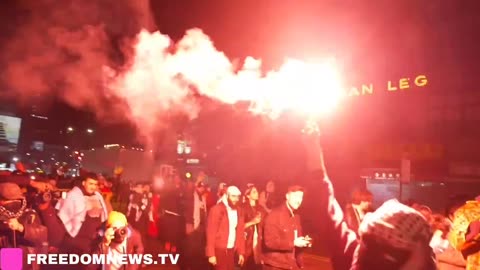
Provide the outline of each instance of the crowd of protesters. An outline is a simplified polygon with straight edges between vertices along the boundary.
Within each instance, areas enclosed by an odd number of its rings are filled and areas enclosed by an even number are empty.
[[[36,180],[22,175],[4,175],[0,184],[1,247],[21,247],[25,253],[97,254],[102,253],[121,253],[134,254],[167,252],[180,254],[179,267],[183,270],[228,269],[303,269],[302,255],[305,249],[319,242],[328,247],[333,268],[337,270],[379,270],[480,269],[480,198],[464,199],[453,202],[443,214],[432,213],[428,206],[389,200],[377,209],[372,209],[372,194],[365,189],[354,192],[351,202],[342,208],[335,197],[333,186],[324,164],[322,150],[318,141],[311,141],[307,152],[310,166],[309,187],[314,189],[315,207],[309,214],[317,216],[322,224],[318,228],[319,239],[313,241],[302,229],[302,222],[297,212],[303,202],[304,188],[297,185],[290,186],[283,195],[275,189],[275,183],[270,180],[264,188],[254,184],[243,186],[222,183],[213,188],[206,184],[206,175],[201,173],[192,181],[184,181],[177,175],[164,183],[160,191],[152,189],[151,183],[125,183],[117,178],[107,179],[95,173],[84,173],[67,195],[47,200],[35,199],[33,204],[28,202],[21,187],[35,190],[37,197],[56,189],[57,182]],[[106,269],[139,269],[145,265],[108,265]],[[99,265],[84,265],[78,264],[67,269],[97,269]],[[31,269],[56,269],[62,267],[55,265],[41,266],[31,265]]]

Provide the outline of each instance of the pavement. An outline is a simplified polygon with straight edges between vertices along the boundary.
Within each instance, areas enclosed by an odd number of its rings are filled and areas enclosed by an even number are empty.
[[[331,266],[330,261],[328,258],[316,255],[310,254],[305,254],[304,258],[305,266],[304,270],[330,270],[334,269]],[[176,270],[180,269],[176,266],[171,265],[167,265],[163,266],[157,265],[153,266],[149,266],[143,269],[148,270],[155,270],[159,269],[164,270]]]
[[[305,268],[303,269],[309,270],[313,270],[317,269],[322,270],[331,270],[333,269],[329,258],[317,255],[311,254],[305,254],[304,257],[305,264]]]
[[[312,250],[308,253],[304,253],[304,260],[305,266],[304,270],[332,270],[331,264],[329,258],[320,255],[318,254],[324,253],[320,250]],[[155,240],[149,239],[146,253],[152,254],[159,253],[166,253],[164,250],[163,252],[161,247],[159,251],[160,244],[155,244]],[[159,269],[164,270],[177,270],[180,268],[174,265],[151,265],[153,266],[148,266],[142,269],[145,270],[155,270]],[[209,269],[204,269],[207,270]]]
[[[330,270],[332,269],[330,261],[328,257],[324,256],[324,254],[328,254],[328,248],[324,245],[320,244],[322,242],[318,236],[313,236],[314,240],[314,243],[319,243],[319,245],[314,245],[314,249],[310,250],[304,254],[304,260],[305,266],[304,270]],[[163,250],[163,246],[155,239],[149,238],[146,240],[145,247],[146,249],[145,253],[155,255],[158,253],[167,253]],[[166,270],[179,270],[178,266],[172,265],[152,265],[141,269],[144,270],[155,270],[159,269]]]

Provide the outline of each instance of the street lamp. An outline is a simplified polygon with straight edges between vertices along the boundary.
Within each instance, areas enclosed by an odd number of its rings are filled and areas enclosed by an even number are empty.
[[[17,157],[13,157],[12,160],[14,162],[18,162],[19,160],[19,158]]]
[[[67,126],[67,131],[70,133],[74,131],[74,128],[70,126],[68,128]]]
[[[89,129],[91,128],[87,129],[87,133],[92,134],[94,132],[93,129]]]

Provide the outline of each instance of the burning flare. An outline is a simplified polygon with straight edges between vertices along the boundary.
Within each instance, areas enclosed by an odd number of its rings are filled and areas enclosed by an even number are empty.
[[[191,94],[193,88],[200,94],[225,103],[232,104],[242,101],[250,102],[250,111],[259,114],[264,114],[274,118],[285,111],[290,110],[303,114],[307,118],[317,118],[331,111],[344,96],[342,80],[333,60],[316,63],[311,63],[289,58],[278,70],[263,73],[261,69],[261,61],[248,56],[241,67],[237,67],[221,52],[216,49],[210,39],[200,29],[192,29],[176,44],[167,36],[158,32],[152,33],[143,30],[138,36],[134,54],[126,71],[118,75],[109,75],[105,86],[115,94],[125,99],[129,105],[134,120],[155,124],[153,114],[174,108],[178,109],[194,118],[197,114],[198,108]]]

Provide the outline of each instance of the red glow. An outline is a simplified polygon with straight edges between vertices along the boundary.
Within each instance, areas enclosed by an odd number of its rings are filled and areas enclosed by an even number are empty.
[[[261,72],[262,62],[250,57],[246,58],[242,66],[237,67],[221,52],[216,49],[208,36],[198,29],[188,31],[178,43],[174,44],[169,37],[158,32],[152,33],[143,30],[138,36],[134,54],[126,72],[116,76],[110,69],[106,69],[106,87],[128,103],[131,119],[147,139],[159,125],[158,116],[170,111],[182,112],[195,119],[199,109],[197,102],[190,95],[192,85],[201,94],[225,103],[233,104],[240,101],[245,101],[251,103],[250,112],[267,115],[273,118],[288,109],[304,114],[307,118],[320,116],[332,110],[343,96],[342,80],[333,60],[326,60],[311,62],[289,59],[277,70],[265,73]]]

